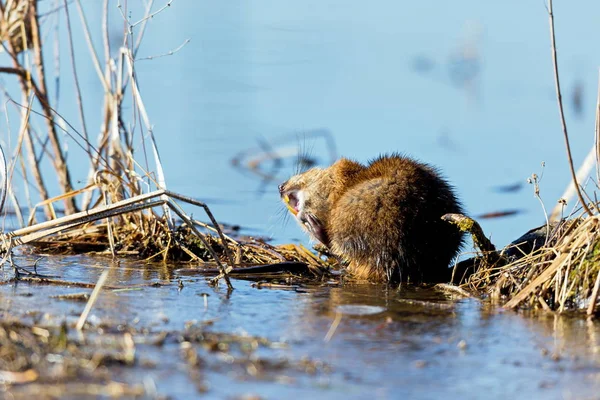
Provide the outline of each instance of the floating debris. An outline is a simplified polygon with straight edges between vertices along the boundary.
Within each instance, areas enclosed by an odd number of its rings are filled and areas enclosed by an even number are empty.
[[[524,213],[525,211],[521,209],[510,209],[506,210],[502,210],[493,212],[484,213],[477,216],[476,218],[481,219],[489,219],[502,218],[511,216],[515,216]]]
[[[504,185],[499,185],[492,188],[494,192],[503,193],[512,193],[517,192],[524,188],[524,182],[521,181],[510,184]]]
[[[385,307],[378,306],[362,305],[340,305],[335,308],[336,313],[339,313],[343,315],[360,316],[372,315],[381,313],[387,310]]]

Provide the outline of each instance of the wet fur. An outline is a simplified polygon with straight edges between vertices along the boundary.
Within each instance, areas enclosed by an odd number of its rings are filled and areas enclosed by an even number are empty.
[[[462,208],[449,185],[434,168],[398,154],[377,158],[365,166],[343,157],[327,169],[314,168],[291,178],[280,187],[281,194],[296,190],[302,190],[304,197],[303,211],[304,219],[313,218],[321,232],[316,232],[311,224],[301,224],[313,237],[329,247],[332,252],[346,259],[349,263],[349,270],[358,280],[385,281],[436,282],[449,280],[449,264],[459,251],[463,238],[458,229],[440,219],[445,213],[462,213]]]

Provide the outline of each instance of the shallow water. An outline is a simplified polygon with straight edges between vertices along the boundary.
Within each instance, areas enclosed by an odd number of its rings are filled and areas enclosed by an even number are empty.
[[[542,174],[541,196],[549,210],[556,203],[569,179],[554,94],[547,17],[543,2],[508,1],[503,8],[492,2],[402,2],[386,0],[374,5],[356,1],[324,0],[297,3],[270,1],[219,2],[178,0],[150,21],[140,58],[166,53],[191,37],[191,42],[175,55],[136,63],[140,87],[161,153],[169,189],[207,201],[219,221],[237,224],[279,242],[307,239],[294,224],[283,224],[276,211],[281,208],[274,182],[263,185],[259,179],[230,167],[230,160],[238,153],[257,146],[259,139],[273,144],[284,135],[298,133],[299,141],[322,165],[330,162],[322,141],[303,138],[315,130],[327,130],[335,138],[338,154],[365,161],[383,152],[402,151],[440,167],[455,186],[470,215],[506,210],[525,210],[508,219],[482,220],[483,229],[500,246],[544,221],[543,211],[525,179],[533,173]],[[321,398],[597,398],[600,381],[600,334],[597,323],[578,318],[522,315],[486,307],[474,299],[454,300],[432,290],[404,289],[398,293],[376,285],[343,286],[318,285],[287,290],[257,289],[251,281],[233,280],[234,293],[207,285],[206,278],[182,267],[122,262],[118,267],[105,258],[54,257],[41,259],[38,272],[62,279],[94,283],[104,268],[111,268],[108,285],[127,287],[123,291],[104,290],[88,320],[87,337],[95,337],[106,326],[134,327],[138,363],[132,367],[111,366],[114,380],[156,386],[157,393],[185,399],[205,389],[211,397],[220,398],[254,393],[266,398],[302,397]],[[576,4],[554,4],[563,92],[575,161],[580,163],[592,144],[598,73],[597,30],[600,2],[583,0]],[[85,303],[52,298],[58,294],[92,292],[76,287],[23,283],[0,285],[0,316],[44,324],[75,323]],[[241,364],[223,352],[199,351],[205,364],[191,367],[182,354],[182,344],[174,338],[161,346],[149,344],[160,332],[169,331],[176,337],[190,321],[210,322],[210,331],[262,336],[278,344],[259,347]],[[78,65],[90,133],[99,127],[103,91],[88,59],[84,35],[75,33],[74,41],[79,48]],[[79,119],[72,85],[65,76],[60,82],[60,113],[77,127]],[[72,166],[88,166],[88,161],[75,143],[64,144]],[[113,45],[119,44],[124,21],[115,5],[111,16]],[[358,317],[339,305],[385,307],[384,312]],[[86,168],[71,168],[77,188],[85,186]],[[101,1],[82,1],[90,16],[100,14]],[[260,356],[276,364],[256,372]],[[26,192],[17,174],[12,183],[18,195]],[[18,140],[1,137],[11,155]],[[294,171],[289,164],[276,175],[281,181]],[[131,21],[143,16],[131,1]],[[91,29],[98,34],[100,18],[90,18]],[[576,109],[573,98],[579,89],[583,108]],[[335,332],[330,330],[340,310],[344,312]],[[57,194],[53,177],[47,178],[51,194]],[[28,385],[13,387],[13,393],[27,393]],[[21,265],[32,265],[35,258],[19,258]],[[515,191],[499,192],[497,186],[514,186]],[[62,75],[68,75],[67,62],[63,60]],[[314,363],[309,369],[303,363],[306,357]],[[13,275],[5,268],[3,280]],[[59,91],[49,82],[51,94]],[[52,36],[45,25],[45,38]]]
[[[157,394],[183,398],[198,394],[198,386],[211,397],[218,398],[257,394],[264,398],[295,396],[315,398],[482,398],[596,398],[600,385],[600,327],[596,323],[582,319],[548,315],[528,317],[487,307],[475,299],[458,300],[431,289],[407,288],[397,291],[378,285],[334,285],[294,286],[291,290],[259,289],[250,281],[233,279],[235,290],[229,294],[224,286],[210,288],[205,277],[182,266],[165,266],[126,262],[117,267],[108,258],[72,256],[43,258],[38,265],[38,273],[58,276],[62,280],[94,283],[104,268],[111,268],[106,286],[119,286],[128,290],[104,290],[93,309],[84,334],[93,337],[107,327],[135,327],[136,363],[133,367],[112,367],[115,381],[133,384],[154,384]],[[52,298],[56,294],[92,292],[88,289],[21,282],[0,285],[0,312],[4,319],[14,316],[41,324],[75,323],[85,303]],[[191,320],[200,324],[209,321],[207,331],[263,337],[276,344],[258,347],[240,360],[233,348],[222,352],[198,351],[203,361],[199,368],[186,363],[180,342],[167,340],[163,346],[148,344],[161,332],[181,333]],[[25,385],[10,389],[17,394],[28,393]],[[21,266],[32,265],[34,258],[18,259]],[[336,329],[330,333],[331,325],[339,314],[341,318]],[[12,272],[5,270],[4,279],[11,277]]]
[[[321,165],[331,162],[323,141],[307,134],[318,129],[330,131],[336,143],[337,154],[364,162],[385,152],[404,152],[441,168],[453,184],[470,215],[509,210],[522,211],[509,218],[481,220],[484,230],[498,246],[503,245],[545,221],[543,210],[526,180],[533,172],[541,176],[540,193],[548,211],[555,205],[570,180],[554,91],[547,13],[543,1],[508,1],[505,7],[475,0],[448,3],[385,0],[373,5],[358,1],[312,0],[301,3],[256,0],[226,2],[179,0],[149,21],[136,67],[140,87],[158,145],[169,189],[206,201],[220,221],[249,227],[280,242],[305,238],[295,224],[283,224],[277,213],[282,209],[274,182],[264,185],[258,177],[232,168],[230,162],[237,153],[292,135],[289,146],[303,145]],[[595,50],[600,1],[582,0],[573,5],[558,2],[554,5],[562,87],[575,165],[581,163],[594,142],[595,112],[600,54]],[[74,38],[88,130],[92,136],[102,124],[103,90],[89,59],[87,46],[73,9]],[[49,81],[51,95],[60,92],[59,112],[81,132],[68,59],[57,72],[49,61],[48,76],[61,72],[60,87]],[[64,138],[76,188],[85,186],[88,160],[77,144]],[[89,0],[82,2],[100,49],[102,2]],[[111,1],[110,28],[113,50],[122,43],[123,20],[121,12]],[[134,22],[144,17],[140,2],[127,2],[128,17]],[[19,128],[12,128],[12,139],[2,136],[6,154],[13,154]],[[144,60],[176,48],[187,39],[192,40],[175,55]],[[284,181],[295,169],[291,162],[278,172],[276,180]],[[54,175],[46,178],[51,195],[57,195]],[[145,159],[140,138],[134,143],[141,163]],[[44,27],[47,40],[52,40],[52,16]],[[12,182],[18,194],[26,193],[18,176]],[[497,191],[501,186],[514,186],[514,191]],[[9,66],[12,62],[0,53],[0,61]],[[59,32],[66,41],[63,18]],[[56,8],[50,0],[39,7]],[[19,115],[10,115],[10,122],[19,122]],[[167,2],[155,1],[156,10]],[[32,117],[41,127],[44,121]]]

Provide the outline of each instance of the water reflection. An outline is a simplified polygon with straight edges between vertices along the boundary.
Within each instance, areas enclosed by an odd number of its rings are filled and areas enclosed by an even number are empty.
[[[595,321],[551,314],[528,315],[494,309],[475,299],[456,300],[437,290],[409,287],[396,290],[382,285],[360,284],[342,286],[325,284],[305,286],[302,291],[258,289],[250,281],[234,280],[235,291],[209,287],[204,276],[187,273],[184,266],[123,262],[118,267],[110,259],[82,257],[52,257],[39,263],[38,271],[67,281],[94,282],[104,268],[111,268],[107,284],[117,290],[104,290],[90,316],[88,332],[94,332],[96,326],[135,326],[134,340],[143,343],[162,331],[181,332],[192,319],[207,326],[210,331],[262,337],[285,345],[279,348],[257,349],[256,355],[272,361],[285,359],[288,366],[260,379],[252,373],[236,367],[234,380],[220,358],[211,359],[209,371],[202,379],[213,396],[229,396],[250,393],[270,394],[279,397],[298,392],[313,397],[374,396],[380,398],[437,398],[441,396],[477,398],[484,392],[492,397],[556,397],[565,392],[577,398],[595,395],[600,385],[600,329]],[[23,283],[0,285],[0,313],[3,319],[18,317],[22,320],[58,324],[65,320],[74,324],[84,306],[82,302],[56,298],[56,294],[88,292],[92,290],[69,286]],[[188,380],[186,368],[167,366],[179,363],[177,346],[167,345],[163,347],[138,346],[136,355],[141,359],[150,357],[157,361],[152,369],[135,372],[139,365],[123,375],[127,381],[139,383],[143,376],[163,377],[169,367],[169,380],[156,380],[158,392],[187,397],[195,393],[196,385]],[[328,367],[310,375],[296,363],[304,359]],[[326,340],[337,317],[338,325]],[[362,309],[379,311],[366,313],[355,312]]]

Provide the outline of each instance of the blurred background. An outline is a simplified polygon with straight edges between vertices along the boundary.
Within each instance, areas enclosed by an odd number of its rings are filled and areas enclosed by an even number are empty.
[[[541,177],[540,195],[548,212],[555,206],[570,179],[555,94],[547,10],[543,1],[508,1],[500,3],[473,1],[444,2],[434,1],[409,2],[386,0],[375,3],[340,0],[310,0],[301,2],[164,0],[155,2],[155,10],[170,2],[170,6],[150,19],[136,62],[137,78],[160,149],[169,189],[207,202],[218,220],[248,228],[246,233],[271,237],[276,243],[297,240],[308,241],[292,220],[285,223],[276,185],[295,172],[298,161],[294,154],[300,145],[307,164],[327,165],[335,155],[366,162],[382,153],[401,152],[439,167],[456,188],[470,216],[505,216],[480,220],[485,231],[498,246],[545,222],[543,209],[526,180],[534,173]],[[599,1],[583,0],[575,3],[557,2],[555,9],[558,57],[566,113],[575,163],[577,168],[593,145],[600,53],[598,49]],[[101,123],[102,89],[86,49],[83,35],[76,34],[77,62],[89,125],[98,130]],[[142,2],[110,0],[110,30],[115,50],[122,42],[125,16],[132,23],[144,16]],[[50,81],[50,91],[60,89],[60,113],[77,127],[78,120],[73,85],[66,79],[58,84]],[[81,1],[100,47],[102,2],[96,0]],[[64,12],[49,14],[43,37],[65,34]],[[87,170],[73,170],[75,186],[84,186]],[[73,30],[82,30],[71,4]],[[70,146],[69,162],[77,162],[77,148]],[[45,0],[48,11],[57,2]],[[276,161],[263,155],[281,154]],[[70,71],[66,58],[60,68]],[[14,78],[2,77],[6,86]]]

